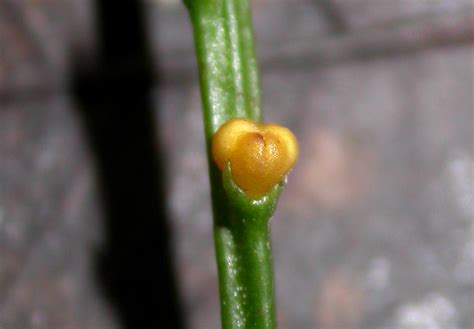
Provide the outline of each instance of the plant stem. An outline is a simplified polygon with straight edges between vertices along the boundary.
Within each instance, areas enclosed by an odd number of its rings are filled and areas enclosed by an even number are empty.
[[[223,329],[276,329],[269,229],[269,219],[273,212],[280,190],[279,186],[259,200],[248,199],[233,183],[230,174],[230,165],[222,173],[213,162],[210,152],[210,144],[213,135],[222,124],[232,118],[243,117],[258,121],[262,119],[260,104],[260,89],[254,45],[252,21],[248,0],[184,0],[190,12],[194,33],[196,51],[199,68],[201,92],[208,157],[214,220],[214,236],[219,279],[222,325]]]

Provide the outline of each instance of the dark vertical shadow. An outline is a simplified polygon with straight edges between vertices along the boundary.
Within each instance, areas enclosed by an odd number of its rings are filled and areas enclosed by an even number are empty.
[[[156,119],[153,115],[150,93],[153,84],[158,84],[152,78],[153,67],[146,37],[142,1],[130,0],[118,1],[96,0],[100,55],[97,64],[87,70],[77,62],[72,83],[80,115],[95,158],[102,199],[105,222],[105,241],[98,253],[96,266],[98,282],[105,296],[112,306],[123,328],[130,329],[142,329],[163,328],[182,329],[184,320],[178,298],[170,246],[170,233],[167,221],[165,188],[166,176],[162,163],[164,159],[155,132]]]

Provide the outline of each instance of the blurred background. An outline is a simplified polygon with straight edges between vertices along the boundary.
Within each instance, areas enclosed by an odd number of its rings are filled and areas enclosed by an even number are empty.
[[[218,292],[211,227],[209,192],[197,76],[190,25],[184,6],[177,0],[131,1],[81,0],[0,0],[0,329],[80,329],[145,328],[202,329],[219,328]],[[281,329],[474,329],[474,2],[470,0],[252,0],[266,120],[289,126],[299,138],[301,155],[272,221],[278,316]]]

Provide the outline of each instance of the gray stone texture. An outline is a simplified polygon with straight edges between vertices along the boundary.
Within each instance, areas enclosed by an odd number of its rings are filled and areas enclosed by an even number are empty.
[[[290,176],[272,223],[273,248],[279,324],[281,329],[474,329],[474,3],[470,0],[257,0],[253,2],[258,54],[261,64],[265,120],[289,126],[300,140],[300,159]],[[96,255],[108,238],[98,170],[71,86],[75,64],[86,70],[99,54],[95,6],[91,0],[1,0],[0,5],[0,329],[102,329],[126,327],[113,303],[105,296],[96,274]],[[156,141],[166,179],[166,210],[178,292],[187,329],[219,328],[218,290],[213,245],[208,183],[199,94],[190,25],[184,6],[176,0],[145,1],[147,28],[156,80],[151,91]]]

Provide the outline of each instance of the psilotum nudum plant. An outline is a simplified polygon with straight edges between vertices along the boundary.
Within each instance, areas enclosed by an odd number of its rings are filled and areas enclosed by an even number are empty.
[[[222,329],[276,329],[269,221],[274,211],[285,180],[298,157],[298,146],[296,138],[290,130],[279,125],[262,123],[259,76],[255,51],[251,13],[248,0],[184,0],[189,12],[193,28],[200,83],[202,104],[209,168],[213,217],[214,238],[219,281]]]

